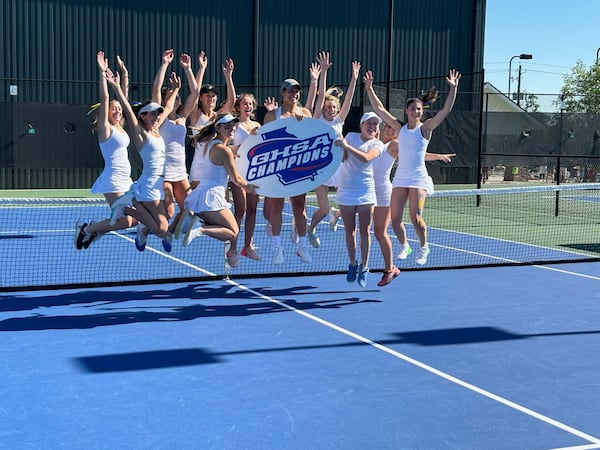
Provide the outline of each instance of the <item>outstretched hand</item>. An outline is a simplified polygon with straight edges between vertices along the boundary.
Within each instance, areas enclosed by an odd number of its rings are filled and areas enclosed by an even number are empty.
[[[165,50],[162,55],[162,62],[168,65],[169,64],[173,61],[174,57],[174,50],[172,49],[167,49],[169,50]]]
[[[449,86],[454,87],[458,87],[458,84],[461,77],[461,75],[457,70],[453,69],[452,68],[449,72],[449,76],[445,78]]]
[[[118,72],[113,73],[111,69],[107,67],[104,73],[104,76],[108,83],[112,85],[114,87],[116,87],[120,85],[120,77]]]
[[[172,72],[169,78],[170,85],[172,90],[180,89],[182,85],[181,78],[174,72]]]
[[[204,51],[201,51],[198,55],[198,59],[199,65],[202,69],[206,69],[207,68],[208,60],[206,55]]]
[[[267,111],[272,111],[278,108],[278,103],[274,97],[266,97],[263,104]]]
[[[234,63],[232,59],[226,59],[224,64],[222,64],[222,68],[224,76],[231,76],[233,72],[234,68]]]
[[[97,54],[97,62],[100,70],[103,74],[108,68],[108,60],[105,55],[103,51],[99,51]]]
[[[309,68],[309,73],[311,80],[316,82],[318,79],[320,75],[321,69],[318,63],[314,62],[313,62]]]
[[[187,53],[186,55],[185,53],[180,55],[180,57],[179,61],[180,65],[184,71],[191,69],[191,58]]]
[[[365,87],[365,88],[369,89],[372,87],[373,79],[374,78],[372,72],[373,71],[367,70],[363,76],[363,80]]]
[[[319,65],[321,68],[321,70],[326,71],[334,64],[330,62],[330,56],[329,52],[323,51],[317,55],[317,61]]]
[[[117,63],[119,67],[119,70],[122,76],[124,76],[128,75],[128,70],[124,62],[120,56],[120,55],[117,54],[116,59],[117,59]]]
[[[352,77],[354,80],[358,79],[360,73],[361,67],[361,63],[358,61],[353,61],[352,64]]]

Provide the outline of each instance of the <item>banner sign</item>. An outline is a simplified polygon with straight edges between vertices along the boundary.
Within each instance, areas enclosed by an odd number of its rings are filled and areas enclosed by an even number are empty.
[[[343,150],[333,144],[338,137],[332,127],[319,120],[311,118],[298,119],[294,118],[287,118],[271,122],[259,128],[257,134],[248,136],[238,150],[236,165],[239,172],[248,182],[258,185],[257,193],[267,197],[280,198],[293,196],[309,192],[327,180],[335,173],[341,162]]]

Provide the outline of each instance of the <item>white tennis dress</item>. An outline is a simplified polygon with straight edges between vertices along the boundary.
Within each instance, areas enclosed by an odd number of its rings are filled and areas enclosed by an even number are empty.
[[[426,190],[428,195],[433,194],[434,190],[433,181],[429,175],[425,163],[425,155],[429,142],[422,134],[421,129],[423,123],[419,123],[417,127],[412,130],[408,129],[406,125],[402,126],[398,135],[398,164],[392,184],[393,188],[401,187],[406,188],[417,188]]]
[[[201,166],[203,161],[202,152],[205,143],[195,143],[195,150],[190,169],[189,180],[191,182],[197,182],[201,180],[202,168]],[[196,124],[193,126],[196,128],[201,128],[205,126],[211,122],[210,118],[202,113]],[[198,130],[193,130],[192,133],[196,134]]]
[[[327,120],[323,115],[318,119],[320,120],[328,125],[333,128],[338,136],[342,136],[344,122],[338,115],[332,120]],[[341,163],[338,168],[330,178],[323,183],[324,186],[331,187],[337,187],[339,180],[340,173],[341,167]]]
[[[350,206],[355,206],[367,204],[376,204],[375,182],[374,178],[373,165],[374,160],[367,162],[363,162],[349,152],[347,159],[342,164],[340,174],[336,201],[339,205]],[[383,151],[383,143],[377,139],[371,139],[367,141],[361,140],[360,133],[352,132],[346,135],[346,140],[349,145],[357,149],[366,153],[371,148],[378,148],[380,156]]]
[[[212,164],[209,156],[213,146],[217,144],[222,144],[222,141],[216,139],[206,143],[200,143],[201,153],[197,151],[195,157],[201,158],[202,171],[199,183],[186,198],[184,204],[186,209],[190,210],[196,213],[208,211],[219,211],[225,209],[231,208],[231,204],[226,199],[226,189],[228,181],[228,173],[224,166]],[[206,144],[207,150],[204,155],[203,148]]]
[[[138,201],[152,201],[164,199],[163,182],[163,177],[165,162],[165,143],[161,136],[156,137],[147,132],[145,142],[139,153],[143,163],[143,168],[141,176],[133,185],[134,198]]]
[[[184,180],[188,178],[186,167],[185,139],[187,130],[185,122],[178,122],[168,119],[163,122],[159,131],[165,143],[165,160],[164,181],[175,182]]]
[[[130,188],[133,182],[131,178],[131,165],[128,156],[128,147],[130,143],[129,135],[125,131],[121,131],[111,125],[111,133],[108,140],[98,143],[105,163],[105,166],[102,172],[91,187],[90,192],[96,194],[119,193],[127,192]]]
[[[388,151],[388,149],[390,142],[384,144],[384,150],[380,157],[374,160],[373,165],[376,195],[376,202],[375,206],[380,207],[390,207],[390,202],[392,190],[392,183],[390,177],[392,168],[396,159]]]
[[[244,128],[238,124],[238,125],[235,132],[233,140],[233,146],[240,145],[245,141],[246,137],[247,138],[252,134]]]

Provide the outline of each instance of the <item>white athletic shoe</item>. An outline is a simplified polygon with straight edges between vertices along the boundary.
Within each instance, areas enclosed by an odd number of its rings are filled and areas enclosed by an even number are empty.
[[[182,244],[185,247],[189,246],[192,240],[204,234],[202,226],[204,221],[201,221],[199,217],[194,215],[191,220],[188,228],[184,237]],[[200,226],[194,228],[194,226],[197,222],[201,222]]]
[[[415,263],[419,265],[423,265],[426,264],[428,256],[430,252],[430,250],[428,246],[424,247],[421,247],[418,252],[416,259],[415,258]]]
[[[331,207],[329,213],[329,222],[331,231],[336,232],[338,227],[338,225],[340,218],[337,214],[339,210],[333,207]]]
[[[321,244],[320,245],[320,240],[316,233],[312,232],[307,232],[307,236],[310,243],[313,248],[319,248]]]
[[[305,263],[312,263],[312,258],[308,251],[306,247],[298,246],[296,252],[297,256],[299,256],[302,262]]]
[[[404,245],[401,245],[399,254],[397,256],[398,259],[403,260],[407,258],[412,252],[412,251],[411,247],[407,244],[402,244]]]
[[[134,196],[133,192],[130,190],[115,200],[111,206],[111,210],[110,225],[114,225],[118,219],[125,216],[124,211],[126,207],[131,207]]]
[[[193,215],[190,211],[186,209],[181,214],[175,228],[174,233],[174,239],[179,240],[181,236],[186,234],[189,229],[190,224],[192,220]]]

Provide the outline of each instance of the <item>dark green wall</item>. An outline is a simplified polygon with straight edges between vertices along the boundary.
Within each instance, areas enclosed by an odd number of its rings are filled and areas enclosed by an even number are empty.
[[[372,69],[377,81],[443,76],[450,67],[465,73],[481,71],[483,66],[483,35],[485,0],[422,1],[372,0],[368,2],[351,0],[287,2],[279,0],[239,0],[227,2],[202,1],[76,0],[49,1],[35,0],[0,0],[3,50],[0,54],[0,109],[3,117],[11,117],[11,135],[0,135],[0,167],[37,167],[43,162],[44,167],[102,167],[100,153],[87,125],[86,106],[97,102],[96,52],[103,49],[114,67],[116,54],[121,54],[131,71],[131,100],[142,100],[150,97],[150,86],[164,49],[173,48],[177,54],[184,52],[191,54],[197,69],[196,55],[204,49],[210,61],[204,81],[219,86],[223,84],[220,65],[226,57],[235,61],[234,79],[238,92],[253,91],[260,103],[264,97],[278,95],[278,88],[283,78],[294,77],[304,84],[308,81],[308,67],[320,50],[330,50],[333,64],[327,83],[344,87],[348,82],[352,60],[361,60],[363,70]],[[32,120],[40,131],[34,136],[20,136]],[[461,91],[479,92],[481,86],[461,81]],[[64,123],[76,123],[75,132],[66,133]],[[9,95],[9,85],[17,85],[18,96]],[[361,97],[356,95],[354,105],[361,108]]]

